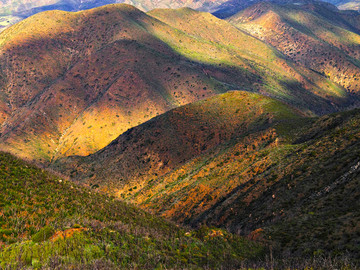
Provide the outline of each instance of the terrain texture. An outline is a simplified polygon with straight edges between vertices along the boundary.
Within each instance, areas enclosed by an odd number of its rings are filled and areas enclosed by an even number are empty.
[[[215,267],[232,267],[253,259],[263,257],[264,248],[260,245],[248,240],[228,233],[223,230],[205,228],[195,231],[180,227],[107,196],[101,195],[77,186],[72,183],[22,161],[8,154],[0,153],[0,231],[0,268],[5,269],[128,269],[139,268],[143,269],[166,268],[202,268],[208,265]]]
[[[233,89],[238,89],[261,93],[284,101],[309,115],[323,114],[359,105],[358,90],[350,84],[358,80],[359,65],[342,52],[336,51],[342,61],[337,68],[340,75],[326,75],[306,65],[299,64],[297,59],[285,58],[282,54],[260,40],[245,33],[228,22],[219,19],[209,14],[188,9],[168,10],[155,10],[147,14],[131,6],[120,4],[74,13],[50,11],[35,15],[11,27],[0,34],[0,83],[1,87],[0,104],[0,149],[38,162],[49,163],[63,156],[91,154],[104,147],[125,131],[173,108]],[[357,42],[358,35],[352,32],[351,37]],[[355,45],[354,56],[358,52]]]
[[[239,234],[248,235],[259,230],[273,239],[276,247],[289,252],[312,253],[318,250],[322,252],[344,252],[359,253],[359,193],[357,187],[359,183],[359,110],[313,118],[306,118],[293,109],[270,98],[244,92],[231,92],[199,102],[178,108],[126,132],[101,151],[87,157],[74,157],[60,160],[53,166],[79,182],[132,202],[155,213],[185,224],[196,226],[203,224],[219,226]]]
[[[89,9],[98,3],[90,1],[2,1],[0,9],[10,21],[25,17],[29,10],[35,14],[0,32],[0,166],[0,268],[63,268],[86,269],[136,268],[140,269],[264,267],[268,269],[303,269],[356,268],[360,244],[359,182],[360,178],[360,16],[357,11],[341,11],[330,3],[307,1],[257,2],[244,6],[245,2],[233,0],[222,4],[216,15],[187,8],[171,9],[154,9],[146,13],[131,5],[115,4]],[[214,11],[216,3],[212,1],[174,1],[161,1],[164,7],[188,5],[201,9]],[[161,2],[136,2],[142,10],[152,9]],[[76,12],[51,10],[56,7],[66,10],[83,10]],[[17,158],[26,159],[43,168],[39,168]],[[326,258],[319,266],[317,258]],[[47,12],[36,13],[46,6]]]

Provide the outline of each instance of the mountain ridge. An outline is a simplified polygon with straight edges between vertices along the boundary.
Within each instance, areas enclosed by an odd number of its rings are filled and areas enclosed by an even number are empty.
[[[188,9],[170,10],[155,10],[147,14],[129,5],[117,4],[75,13],[68,13],[61,11],[49,11],[35,15],[5,30],[0,36],[1,52],[0,56],[2,93],[0,104],[2,116],[0,133],[1,149],[23,157],[47,163],[63,156],[78,154],[86,155],[94,152],[105,146],[126,130],[172,108],[233,89],[241,89],[264,94],[284,101],[310,115],[336,111],[353,106],[360,102],[360,98],[351,94],[340,86],[314,71],[301,67],[286,59],[276,50],[232,25],[209,14]]]
[[[357,200],[359,193],[356,187],[359,180],[358,152],[360,148],[358,143],[359,133],[358,123],[359,119],[359,109],[315,118],[308,118],[285,106],[279,110],[279,103],[268,98],[246,92],[230,92],[171,111],[125,133],[103,150],[87,157],[71,157],[58,160],[51,168],[66,174],[76,182],[116,196],[157,214],[181,223],[197,227],[203,224],[225,228],[240,235],[247,235],[259,229],[273,240],[273,245],[285,252],[304,254],[320,249],[327,252],[336,250],[342,254],[346,249],[354,255],[358,252],[356,245],[358,239],[356,227],[358,220]],[[232,120],[227,119],[227,112],[232,116]],[[202,116],[207,116],[208,120],[201,121]],[[312,226],[313,230],[308,230],[308,226]]]

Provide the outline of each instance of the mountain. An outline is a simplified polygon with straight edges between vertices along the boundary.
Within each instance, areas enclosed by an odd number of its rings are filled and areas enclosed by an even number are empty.
[[[316,5],[321,7],[327,9],[337,10],[335,2],[330,0],[328,1],[306,0],[300,0],[296,1],[292,0],[268,0],[264,1],[260,0],[253,0],[249,1],[243,0],[230,0],[220,4],[217,8],[212,14],[223,19],[228,18],[234,15],[239,12],[259,3],[267,3],[279,5],[284,6],[291,6],[302,7],[310,5]],[[347,0],[343,1],[346,2]]]
[[[42,0],[38,1],[30,0],[19,0],[13,1],[5,0],[0,2],[0,15],[20,15],[25,17],[48,10],[54,10],[56,9],[66,11],[78,11],[103,6],[108,4],[121,3],[129,4],[145,11],[148,11],[157,8],[176,8],[187,7],[209,11],[213,8],[226,1],[226,0],[215,1],[213,0],[199,0],[195,1],[175,0],[160,1],[138,0],[104,0],[100,1],[88,0]]]
[[[2,68],[3,118],[2,137],[8,148],[19,148],[15,151],[20,155],[37,159],[48,160],[66,153],[86,154],[105,146],[124,131],[178,105],[183,104],[223,91],[224,87],[203,72],[203,66],[183,58],[146,28],[161,27],[173,34],[175,30],[170,28],[131,6],[121,5],[101,8],[80,13],[69,13],[57,11],[51,11],[36,15],[10,28],[1,34]]]
[[[33,161],[57,173],[65,174],[71,182],[1,152],[0,159],[0,227],[0,267],[33,268],[209,268],[244,268],[244,260],[266,259],[268,265],[249,264],[252,268],[261,267],[272,269],[309,268],[307,264],[287,264],[281,259],[292,257],[294,261],[319,255],[332,256],[348,254],[354,260],[359,253],[360,112],[359,108],[360,40],[359,17],[356,11],[339,11],[329,4],[310,2],[276,4],[268,2],[254,5],[225,20],[189,8],[171,9],[155,9],[147,13],[127,4],[116,4],[78,12],[48,11],[34,15],[4,30],[0,35],[0,149]],[[122,203],[119,198],[145,209],[148,213]],[[250,242],[231,233],[258,240],[261,244]],[[274,265],[273,251],[283,264]],[[182,225],[199,229],[186,232]],[[155,216],[162,216],[178,224],[167,222]],[[324,268],[335,267],[331,260]]]
[[[319,118],[307,118],[298,111],[273,99],[253,93],[234,91],[172,110],[124,133],[102,150],[86,157],[69,157],[57,161],[52,168],[68,175],[72,180],[134,203],[157,214],[181,223],[196,226],[203,224],[224,227],[237,234],[250,235],[262,232],[277,250],[298,254],[311,254],[318,251],[324,253],[334,252],[340,254],[347,251],[354,255],[358,253],[359,231],[359,162],[360,111],[356,110],[324,116]]]
[[[352,93],[315,71],[299,66],[256,38],[252,37],[228,23],[209,14],[188,9],[170,10],[155,10],[148,14],[128,5],[119,4],[73,13],[58,11],[49,11],[35,15],[9,28],[0,34],[0,83],[1,87],[0,104],[0,149],[22,157],[46,163],[64,156],[91,154],[104,147],[125,131],[175,107],[189,103],[233,89],[241,89],[265,94],[282,100],[310,115],[327,113],[355,106],[360,102],[357,93]]]
[[[148,11],[157,8],[175,8],[188,7],[210,12],[216,8],[220,4],[227,0],[213,1],[215,0],[198,0],[194,1],[176,0],[159,1],[139,0],[104,0],[100,1],[90,0],[34,0],[18,0],[14,1],[4,0],[0,2],[0,31],[17,22],[30,16],[44,11],[53,10],[72,11],[74,12],[116,3],[123,3],[132,5],[144,11]]]
[[[340,17],[344,14],[349,14],[348,12],[351,10],[359,11],[359,1],[343,0],[345,1],[337,0],[334,1],[330,0],[325,1],[309,0],[300,0],[296,1],[292,0],[268,0],[264,1],[260,0],[253,0],[249,1],[241,0],[229,0],[223,3],[222,3],[212,12],[216,17],[224,19],[228,18],[254,5],[261,3],[268,3],[282,6],[295,7],[303,7],[307,8],[312,6],[316,6],[322,8],[326,10],[329,9],[333,11],[336,16],[335,18]],[[356,12],[352,15],[358,16],[360,13]]]
[[[105,148],[92,155],[85,157],[72,157],[63,159],[69,166],[68,173],[81,182],[103,186],[107,189],[110,184],[109,179],[115,179],[114,185],[110,190],[117,194],[117,189],[124,191],[134,189],[129,195],[138,191],[134,186],[141,187],[148,181],[155,177],[161,176],[176,168],[180,165],[199,155],[207,153],[221,144],[240,136],[245,136],[249,133],[257,133],[285,121],[290,122],[300,117],[301,113],[273,99],[256,94],[240,91],[234,91],[174,109],[124,133]],[[64,165],[61,160],[57,163],[60,170],[64,171]],[[127,196],[126,192],[122,197]]]
[[[174,9],[178,8],[187,7],[203,11],[214,13],[214,15],[220,18],[226,18],[233,15],[242,10],[249,7],[254,4],[261,2],[257,0],[246,1],[242,0],[222,0],[218,1],[210,0],[169,0],[163,1],[135,0],[104,0],[100,1],[88,0],[43,0],[39,1],[29,0],[18,0],[14,1],[4,0],[0,2],[0,31],[21,20],[37,13],[50,10],[79,11],[116,3],[123,3],[132,5],[144,11],[147,11],[159,8],[170,8]],[[323,2],[319,1],[307,0],[296,1],[290,0],[273,0],[274,3],[279,4],[295,4],[322,3],[323,6],[331,6],[325,3],[326,2],[336,5],[343,10],[359,10],[359,5],[358,1],[344,0],[330,0]]]
[[[333,11],[329,9],[327,10],[320,6],[312,5],[306,8],[293,6],[281,6],[270,3],[259,3],[227,19],[239,28],[273,46],[287,57],[299,64],[324,75],[333,81],[341,85],[352,93],[358,92],[360,88],[359,75],[360,61],[360,31]]]
[[[204,268],[210,266],[214,268],[222,267],[233,268],[244,264],[249,260],[260,260],[263,256],[264,248],[260,244],[230,234],[223,230],[205,228],[195,231],[178,226],[114,199],[77,186],[72,183],[7,154],[0,153],[0,225],[0,268],[33,269],[125,269],[139,268],[143,269],[166,268]]]
[[[360,11],[360,1],[356,1],[356,0],[354,1],[340,1],[338,5],[339,9],[344,10],[355,10]]]

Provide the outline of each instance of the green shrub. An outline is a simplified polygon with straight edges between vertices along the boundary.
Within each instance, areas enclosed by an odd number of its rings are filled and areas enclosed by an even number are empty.
[[[48,240],[55,232],[55,229],[51,226],[46,226],[42,228],[37,233],[32,236],[32,241],[36,242],[36,243]]]
[[[84,254],[87,259],[91,260],[101,258],[104,254],[103,250],[100,249],[100,247],[92,244],[88,244],[90,245],[86,245],[84,249]]]

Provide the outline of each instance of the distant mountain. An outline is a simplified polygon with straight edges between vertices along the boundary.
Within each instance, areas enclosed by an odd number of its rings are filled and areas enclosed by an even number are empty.
[[[343,1],[339,2],[338,7],[339,9],[344,10],[355,10],[360,11],[360,1],[356,0],[358,1],[354,0],[356,1]]]
[[[260,0],[251,0],[249,1],[245,0],[230,0],[220,4],[217,8],[213,13],[213,15],[224,19],[229,17],[247,8],[259,3],[271,3],[284,6],[298,6],[317,5],[323,7],[327,9],[337,9],[331,1],[304,0],[264,0],[266,1]]]
[[[203,11],[210,12],[220,18],[226,18],[233,15],[242,10],[256,3],[261,2],[261,0],[222,0],[218,1],[212,0],[168,0],[164,1],[136,0],[103,0],[99,1],[89,0],[42,0],[38,1],[32,0],[18,0],[14,1],[4,0],[0,2],[0,31],[5,28],[21,20],[37,13],[49,10],[78,11],[97,7],[109,4],[120,3],[124,3],[132,5],[144,11],[147,11],[159,8],[169,8],[174,9],[176,8],[187,7]],[[359,10],[359,3],[357,0],[353,1],[349,0],[330,0],[323,2],[311,0],[274,0],[270,2],[278,4],[296,4],[296,5],[312,3],[322,3],[322,5],[327,6],[326,2],[336,5],[341,9]]]
[[[137,204],[146,209],[175,221],[196,226],[203,224],[224,227],[243,236],[260,231],[271,237],[274,248],[292,253],[311,254],[315,251],[344,253],[347,249],[353,255],[358,254],[359,224],[360,139],[360,114],[358,110],[316,118],[307,118],[295,110],[273,99],[256,94],[234,91],[172,110],[124,133],[101,151],[86,157],[70,157],[59,160],[51,167],[70,176],[73,180]]]
[[[299,64],[324,75],[353,93],[358,92],[360,88],[360,75],[359,70],[360,66],[359,62],[360,58],[360,34],[359,25],[353,24],[337,14],[337,10],[326,9],[322,6],[314,5],[313,4],[305,7],[287,6],[282,6],[269,3],[259,3],[229,18],[228,21],[241,29],[273,46],[286,56]]]
[[[151,10],[157,8],[175,8],[188,7],[210,12],[215,10],[218,5],[226,1],[226,0],[215,1],[213,0],[198,0],[194,1],[176,0],[159,1],[141,0],[103,0],[99,1],[91,0],[36,0],[18,0],[14,1],[4,0],[0,2],[0,30],[5,28],[21,20],[37,13],[50,10],[79,11],[116,3],[124,3],[132,5],[144,11]]]
[[[77,13],[69,13],[61,11],[49,11],[35,15],[5,30],[0,36],[0,82],[1,88],[0,111],[0,148],[20,156],[43,162],[49,162],[63,156],[91,154],[104,147],[125,131],[175,107],[214,95],[232,89],[243,89],[276,97],[298,108],[308,114],[322,114],[354,106],[360,102],[357,93],[352,94],[320,73],[298,66],[261,41],[247,34],[228,23],[209,14],[188,9],[170,10],[155,10],[147,14],[131,6],[121,4],[107,6]]]
[[[216,0],[199,0],[195,1],[175,0],[158,1],[140,0],[103,0],[99,1],[91,0],[42,0],[38,1],[30,0],[19,0],[13,1],[5,0],[0,2],[0,15],[19,15],[27,17],[36,13],[48,10],[53,10],[57,9],[67,11],[78,11],[97,7],[109,4],[120,3],[130,4],[145,11],[151,10],[157,8],[176,8],[187,7],[209,11],[227,0],[214,1]]]

